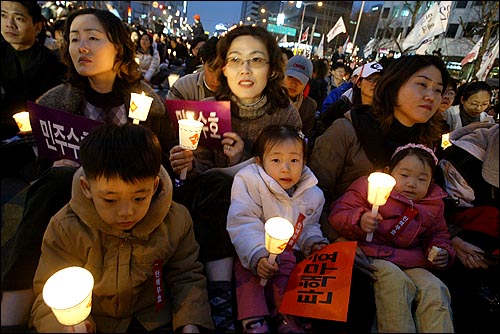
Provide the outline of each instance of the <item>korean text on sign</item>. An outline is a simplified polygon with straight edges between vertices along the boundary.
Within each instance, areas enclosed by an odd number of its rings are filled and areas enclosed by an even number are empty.
[[[291,274],[285,294],[279,310],[282,313],[314,318],[339,321],[346,321],[352,273],[357,242],[336,242],[325,247],[297,264]]]

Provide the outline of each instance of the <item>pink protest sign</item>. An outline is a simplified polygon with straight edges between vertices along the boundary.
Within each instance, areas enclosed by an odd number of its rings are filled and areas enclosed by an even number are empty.
[[[63,111],[39,105],[28,100],[27,104],[30,116],[30,120],[34,137],[37,145],[39,156],[53,160],[67,159],[79,162],[79,149],[81,140],[93,129],[104,123]]]
[[[230,101],[196,101],[174,100],[166,100],[166,107],[173,124],[176,131],[178,131],[177,121],[181,119],[192,119],[200,121],[204,124],[201,134],[199,145],[212,148],[216,147],[220,147],[220,142],[224,133],[231,131],[231,122]]]

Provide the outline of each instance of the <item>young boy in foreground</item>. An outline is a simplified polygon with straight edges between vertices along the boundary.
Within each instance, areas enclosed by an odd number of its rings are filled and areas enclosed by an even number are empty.
[[[81,143],[80,151],[81,167],[74,175],[72,189],[72,199],[52,218],[44,236],[40,260],[34,279],[34,292],[36,297],[32,310],[30,324],[39,332],[71,332],[74,328],[68,328],[58,323],[50,308],[43,301],[42,290],[47,279],[58,270],[71,266],[80,266],[90,271],[94,278],[91,315],[85,321],[88,330],[92,332],[141,332],[150,331],[194,333],[213,328],[202,265],[198,260],[199,247],[194,237],[191,218],[186,208],[172,201],[172,184],[166,171],[161,165],[161,146],[156,136],[149,130],[139,125],[127,124],[121,126],[106,124],[92,131]]]

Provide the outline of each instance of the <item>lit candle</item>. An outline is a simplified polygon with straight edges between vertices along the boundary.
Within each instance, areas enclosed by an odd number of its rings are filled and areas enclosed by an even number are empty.
[[[368,197],[367,199],[370,204],[372,204],[372,214],[377,215],[379,206],[385,205],[393,188],[396,184],[396,180],[390,175],[385,173],[378,172],[374,172],[369,175],[368,180]],[[371,242],[373,237],[373,232],[366,234],[366,241]]]
[[[447,134],[443,134],[442,137],[441,145],[443,149],[445,149],[450,146],[452,145],[449,140],[449,133],[445,133]]]
[[[171,88],[180,76],[179,75],[179,74],[172,73],[168,75],[168,79],[169,87]]]
[[[94,281],[92,274],[87,270],[83,268],[74,266],[62,269],[52,275],[44,285],[42,294],[44,302],[51,308],[57,320],[64,326],[74,326],[75,332],[82,333],[88,332],[83,322],[89,315],[91,311],[92,296],[92,292]]]
[[[19,112],[15,114],[12,116],[14,119],[20,130],[20,131],[25,132],[30,131],[32,130],[30,122],[29,113],[30,112],[24,111],[23,112]]]
[[[271,265],[275,263],[276,257],[284,251],[287,245],[289,240],[292,236],[294,232],[294,226],[287,219],[279,217],[272,217],[266,221],[265,226],[265,245],[267,250],[270,254],[268,261]],[[261,279],[260,284],[264,287],[267,283],[267,279]]]
[[[204,125],[202,122],[192,119],[182,119],[178,121],[179,127],[179,144],[183,149],[190,150],[194,150],[197,148],[200,137],[200,135]],[[185,180],[187,175],[187,167],[182,169],[180,177],[181,180]]]
[[[139,124],[139,121],[144,121],[147,119],[148,115],[153,99],[152,97],[146,96],[143,91],[142,94],[135,93],[131,93],[131,98],[129,112],[129,117],[133,119],[133,124]]]

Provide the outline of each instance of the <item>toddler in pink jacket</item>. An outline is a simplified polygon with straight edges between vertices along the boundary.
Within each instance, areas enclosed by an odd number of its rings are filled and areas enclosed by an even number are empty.
[[[368,181],[366,176],[358,178],[334,204],[328,221],[339,234],[349,239],[358,241],[359,246],[377,269],[374,285],[377,314],[378,332],[453,332],[453,328],[450,304],[450,295],[446,285],[429,270],[434,269],[447,269],[456,256],[450,242],[450,237],[444,217],[444,198],[446,194],[440,187],[433,183],[433,172],[438,160],[431,149],[423,145],[410,143],[397,149],[392,157],[390,166],[386,169],[396,180],[396,184],[385,205],[380,207],[377,215],[372,214],[371,209],[372,205],[367,200]],[[373,240],[369,242],[365,241],[366,233],[373,233]]]

